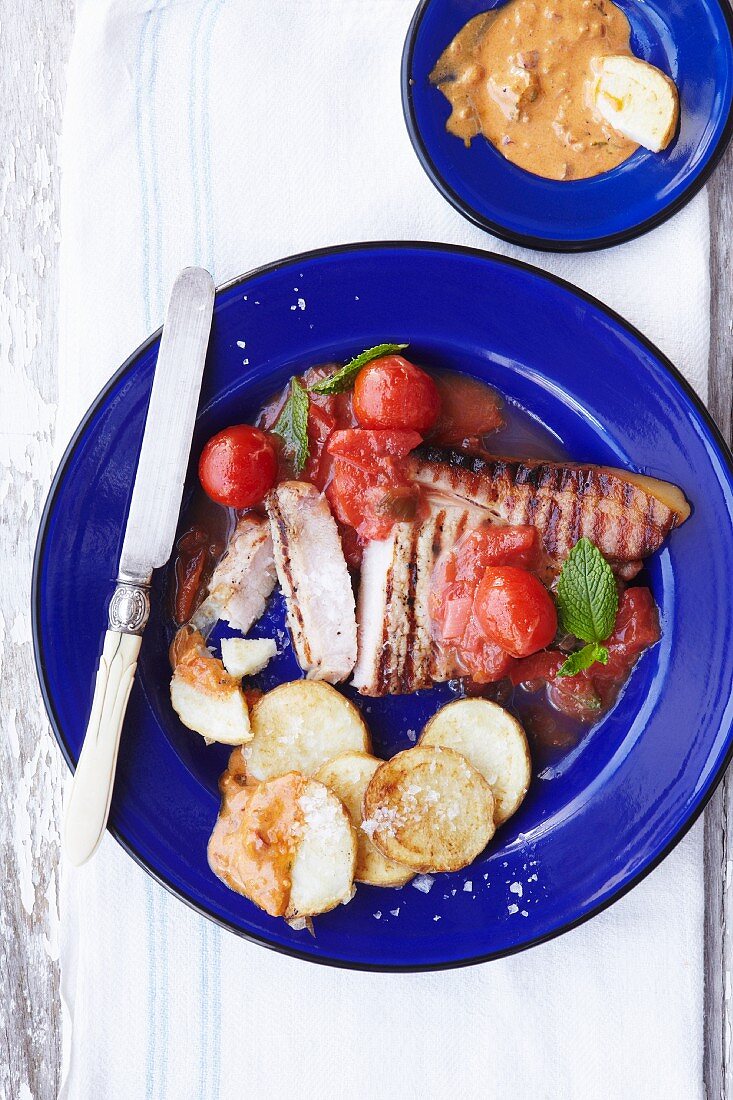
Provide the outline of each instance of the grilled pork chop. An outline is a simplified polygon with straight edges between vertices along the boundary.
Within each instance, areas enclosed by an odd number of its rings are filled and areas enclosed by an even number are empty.
[[[264,612],[267,599],[273,590],[276,579],[272,539],[266,518],[246,513],[239,519],[222,558],[218,564],[209,583],[207,596],[192,617],[192,626],[206,636],[217,620],[221,619],[245,634]]]
[[[409,693],[446,679],[453,675],[432,640],[428,609],[430,579],[435,562],[442,552],[451,548],[465,532],[490,516],[486,511],[468,505],[433,505],[428,517],[422,521],[396,524],[387,540],[368,542],[363,554],[358,605],[358,658],[353,677],[353,685],[364,695],[376,696]]]
[[[322,679],[334,683],[344,680],[355,666],[357,651],[355,605],[351,583],[336,524],[324,495],[314,485],[293,481],[280,483],[266,498],[266,507],[270,520],[278,579],[286,599],[288,623],[299,663],[310,679]]]
[[[568,553],[581,537],[589,538],[607,558],[615,572],[629,580],[641,569],[642,559],[655,552],[673,528],[682,524],[690,515],[690,507],[680,489],[670,483],[607,467],[534,461],[507,460],[422,445],[409,456],[410,476],[428,489],[487,509],[499,523],[535,525],[542,536],[551,575],[557,572]]]

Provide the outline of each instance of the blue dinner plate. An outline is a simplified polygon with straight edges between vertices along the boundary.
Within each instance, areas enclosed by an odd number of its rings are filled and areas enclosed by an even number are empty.
[[[195,461],[206,438],[229,423],[251,420],[261,403],[292,374],[320,361],[339,360],[384,340],[407,341],[417,362],[467,373],[498,388],[508,401],[530,412],[575,459],[637,469],[680,484],[693,505],[692,517],[649,562],[647,572],[661,615],[663,641],[642,656],[614,709],[576,744],[539,764],[525,802],[482,856],[463,872],[436,876],[429,891],[359,886],[353,902],[315,920],[315,936],[292,930],[223,885],[208,868],[205,848],[218,811],[217,780],[229,754],[181,726],[170,706],[167,649],[172,629],[165,610],[166,569],[155,576],[152,610],[122,737],[110,829],[127,851],[171,892],[214,921],[268,947],[323,963],[370,969],[426,969],[460,965],[505,955],[554,936],[597,912],[626,891],[667,854],[702,810],[727,762],[731,748],[733,657],[730,635],[733,618],[733,479],[730,456],[704,409],[679,374],[649,342],[599,302],[533,268],[486,253],[426,244],[373,244],[332,249],[288,259],[244,276],[218,291],[186,492],[195,484]],[[103,389],[76,432],[53,484],[42,521],[34,570],[33,609],[36,661],[48,711],[61,749],[72,769],[80,752],[159,344],[158,332],[134,353]],[[387,701],[355,698],[371,728],[377,753],[386,756],[409,746],[426,720],[448,696],[446,686]],[[301,675],[286,640],[283,652],[264,675],[263,687]],[[256,633],[286,637],[281,599],[276,595]]]
[[[615,0],[630,20],[633,52],[670,75],[678,87],[680,99],[680,131],[667,150],[657,155],[641,148],[616,169],[587,180],[556,182],[533,175],[508,162],[484,137],[476,137],[469,148],[444,128],[451,110],[445,96],[427,80],[437,60],[459,29],[476,14],[501,6],[502,0],[426,0],[418,7],[409,30],[403,55],[402,76],[403,107],[411,140],[424,169],[444,196],[471,221],[504,239],[532,248],[555,251],[584,251],[616,245],[652,229],[678,211],[701,188],[723,154],[733,131],[733,19],[727,0]]]

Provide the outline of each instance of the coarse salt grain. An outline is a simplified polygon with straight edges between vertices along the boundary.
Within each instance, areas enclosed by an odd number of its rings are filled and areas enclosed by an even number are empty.
[[[523,889],[521,883],[515,881],[511,884],[509,888],[511,892],[515,894],[521,898],[523,894]]]
[[[519,910],[519,909],[518,905],[514,904],[512,904],[508,906],[508,913],[512,915],[516,914]]]

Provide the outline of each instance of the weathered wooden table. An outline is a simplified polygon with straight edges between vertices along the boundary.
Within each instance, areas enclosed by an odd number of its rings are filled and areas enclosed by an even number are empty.
[[[73,28],[74,0],[0,0],[0,440],[0,479],[3,583],[0,587],[0,690],[3,736],[0,740],[0,845],[3,886],[0,914],[1,992],[0,1009],[0,1097],[15,1100],[51,1100],[57,1096],[61,1073],[61,1012],[57,933],[60,788],[63,764],[52,743],[36,683],[30,635],[30,571],[37,525],[51,475],[56,394],[59,138],[67,62]],[[728,776],[708,808],[705,825],[706,910],[705,1081],[709,1100],[733,1100],[733,1071],[730,1054],[729,988],[733,963],[733,859],[728,850],[728,831],[733,809],[733,777]],[[727,438],[731,438],[733,406],[733,147],[708,188],[712,223],[711,271],[713,293],[710,368],[710,409]]]

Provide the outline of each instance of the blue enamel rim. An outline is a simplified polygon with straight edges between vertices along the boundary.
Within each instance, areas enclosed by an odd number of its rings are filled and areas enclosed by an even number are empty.
[[[624,896],[658,866],[680,841],[700,816],[722,778],[733,754],[733,739],[729,728],[725,752],[717,769],[707,781],[707,788],[666,845],[652,855],[636,874],[630,876],[601,902],[574,919],[564,921],[548,932],[507,948],[442,962],[424,964],[384,965],[314,954],[281,944],[245,930],[191,899],[157,871],[119,831],[110,826],[110,832],[127,853],[155,880],[191,908],[240,936],[275,951],[320,964],[363,971],[418,972],[458,968],[509,956],[552,939],[584,923]],[[653,344],[616,313],[593,297],[556,276],[542,272],[528,264],[481,250],[421,242],[368,242],[316,250],[287,258],[258,268],[220,287],[219,292],[241,286],[258,277],[311,260],[379,250],[415,250],[429,254],[438,252],[484,260],[528,273],[567,292],[600,312],[613,324],[637,340],[671,376],[699,417],[724,465],[729,488],[733,489],[733,456],[701,401],[681,374]],[[75,769],[74,758],[61,725],[47,679],[46,662],[41,635],[42,594],[40,577],[49,525],[67,468],[84,437],[90,423],[118,382],[130,372],[139,359],[159,338],[159,331],[153,334],[126,360],[101,391],[81,421],[63,456],[47,498],[39,529],[34,558],[31,601],[35,663],[42,694],[56,740],[70,769]]]
[[[627,242],[654,229],[676,214],[703,188],[725,153],[733,134],[733,94],[730,98],[725,124],[714,147],[699,170],[691,173],[689,183],[673,201],[661,205],[657,212],[622,230],[606,232],[584,239],[566,239],[518,231],[480,211],[460,193],[460,172],[456,171],[451,179],[438,168],[427,144],[417,119],[412,84],[413,63],[418,36],[422,22],[435,0],[421,0],[410,23],[403,50],[401,69],[401,92],[403,112],[408,133],[416,154],[424,170],[436,188],[456,210],[478,227],[505,241],[539,251],[566,253],[597,251]],[[733,52],[733,12],[726,0],[717,2],[729,40],[729,48]],[[496,0],[489,0],[483,4],[472,4],[465,14],[466,20],[478,12],[497,5]],[[521,178],[530,175],[509,165],[515,174],[512,178],[515,185],[521,186]],[[447,34],[445,46],[451,38]]]

